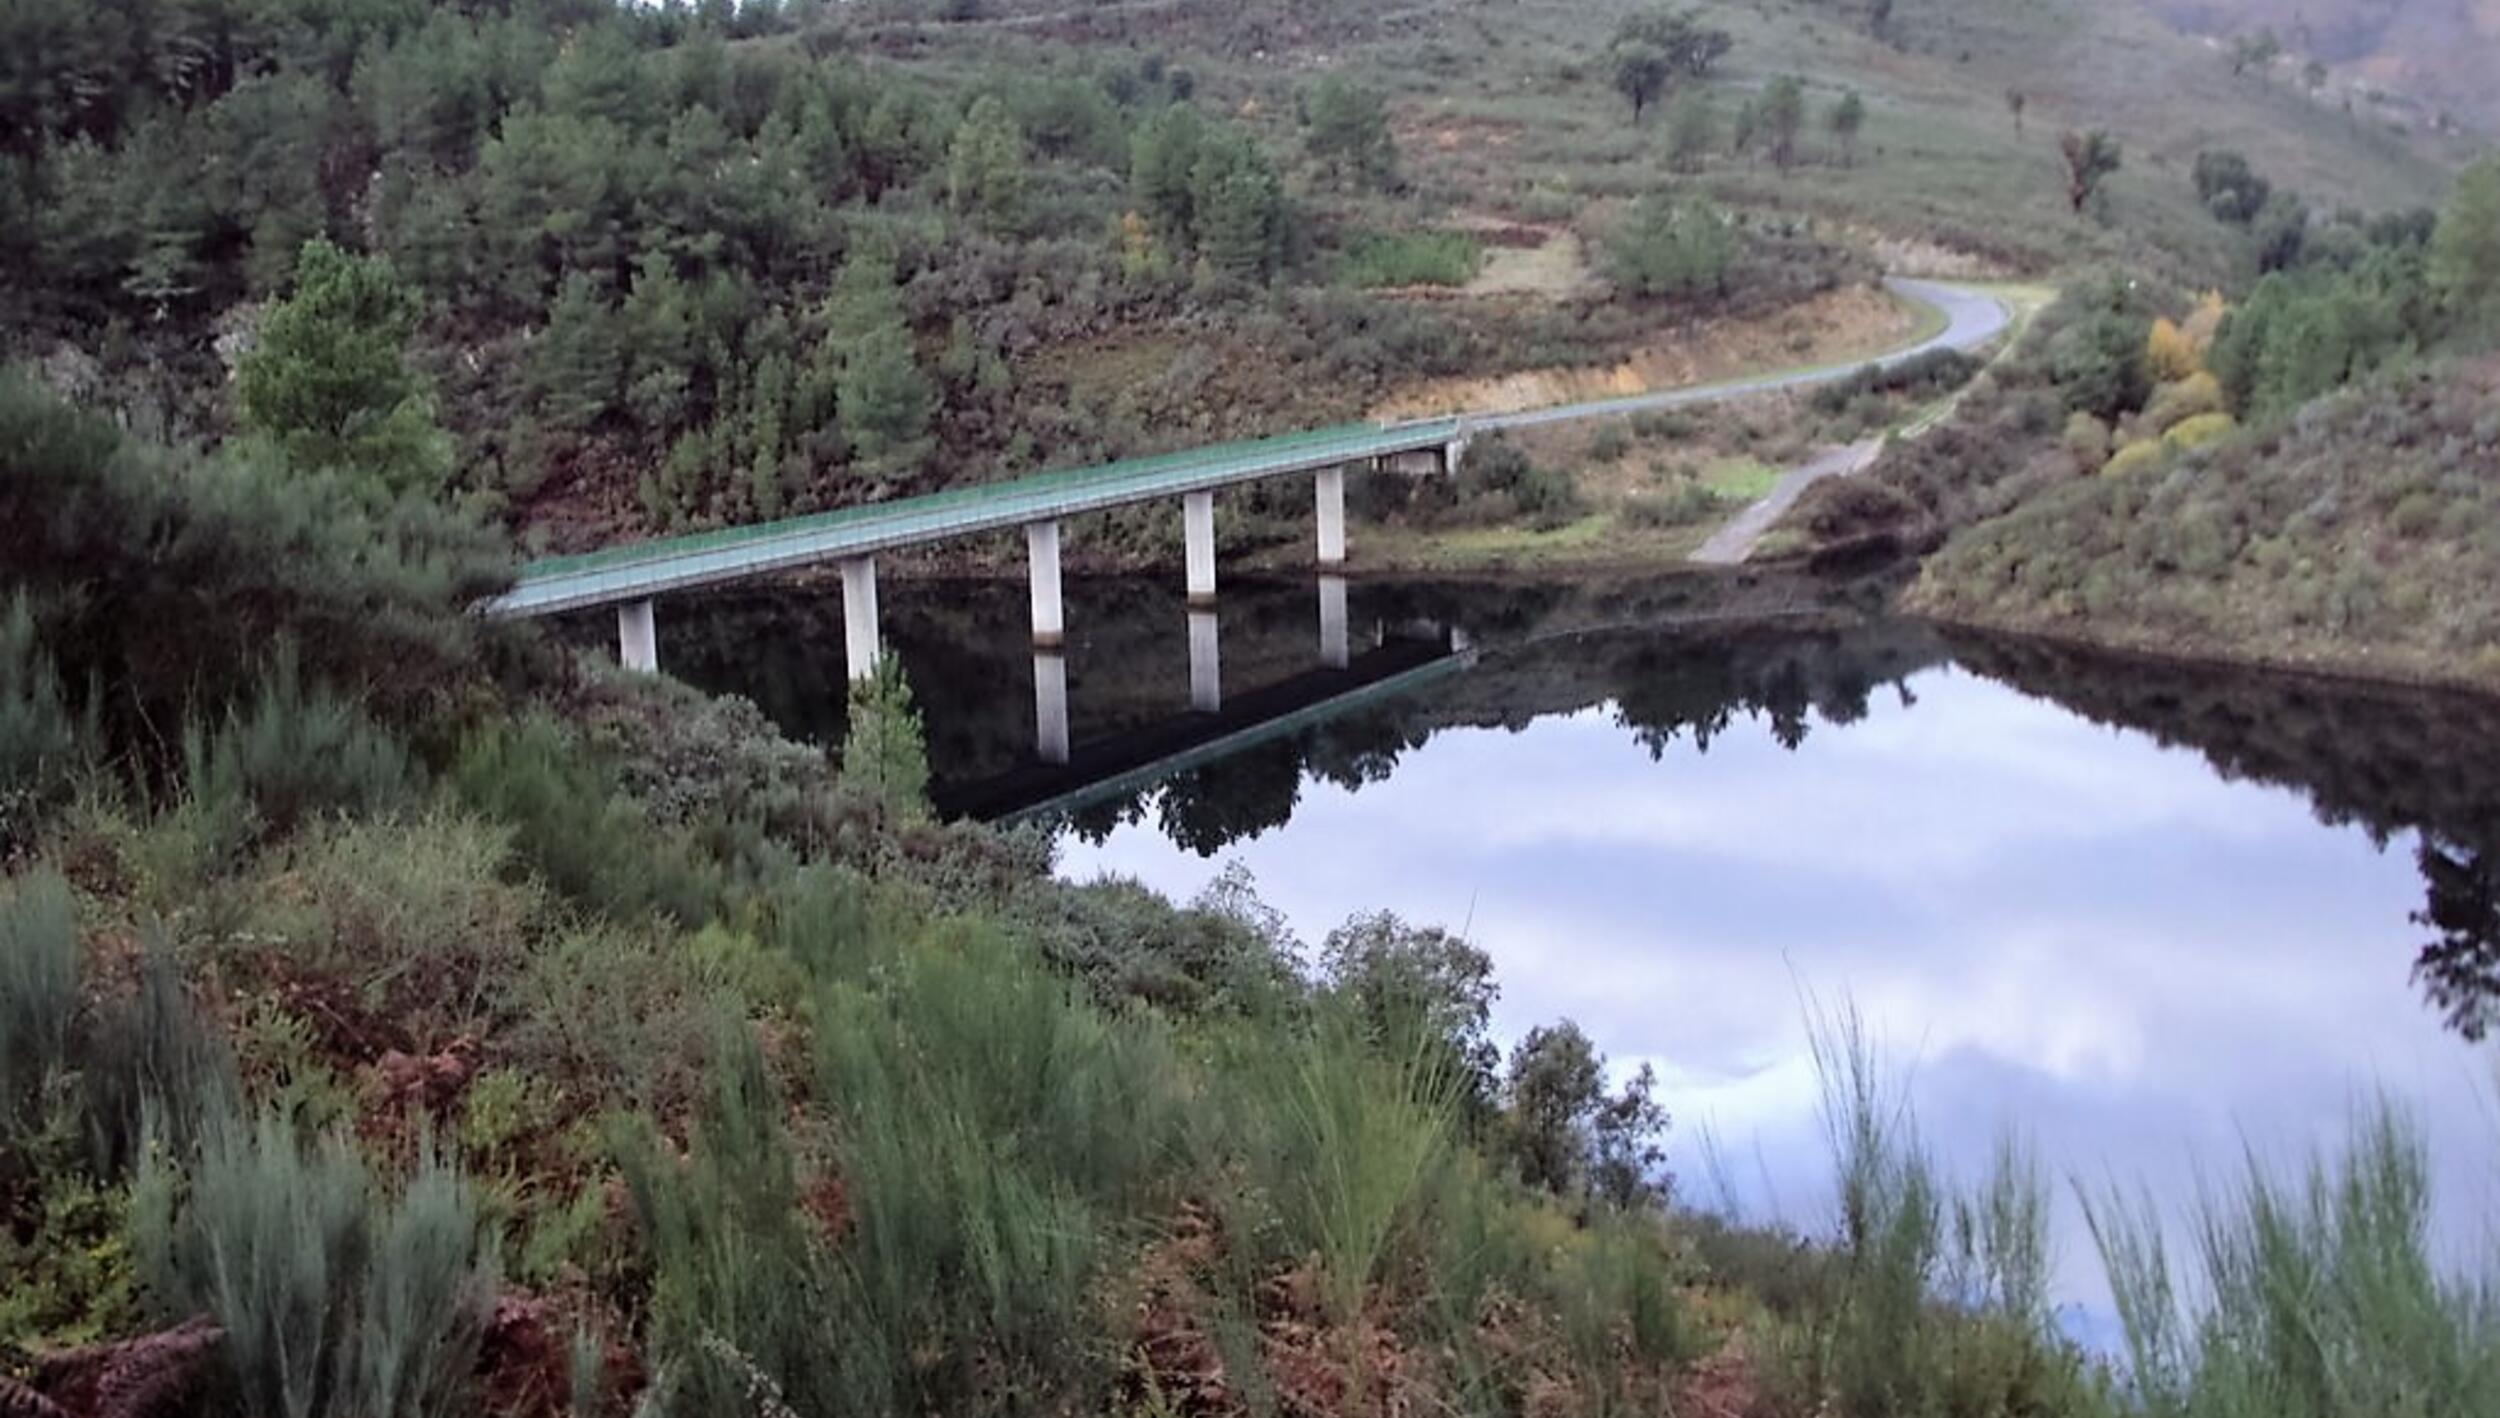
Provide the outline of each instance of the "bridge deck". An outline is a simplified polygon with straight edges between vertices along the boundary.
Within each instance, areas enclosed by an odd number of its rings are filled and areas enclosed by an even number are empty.
[[[1460,420],[1449,418],[1388,426],[1358,425],[1214,446],[850,507],[815,515],[633,544],[525,565],[513,589],[486,606],[491,615],[521,617],[646,598],[650,595],[939,540],[1403,452],[1440,448],[1459,436]]]

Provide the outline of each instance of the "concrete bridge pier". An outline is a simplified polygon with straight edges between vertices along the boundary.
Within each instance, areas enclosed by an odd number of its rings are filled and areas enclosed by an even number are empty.
[[[1469,443],[1467,436],[1462,433],[1443,446],[1441,458],[1442,471],[1454,475],[1458,472]]]
[[[1345,489],[1345,466],[1338,465],[1319,470],[1315,478],[1318,562],[1324,567],[1342,565],[1346,556],[1344,493]]]
[[[1060,522],[1054,520],[1028,524],[1025,529],[1028,548],[1033,644],[1036,649],[1057,649],[1064,645],[1064,625],[1060,557]]]
[[[1347,609],[1347,582],[1345,577],[1323,574],[1318,578],[1321,657],[1325,667],[1344,670],[1350,662]]]
[[[849,677],[855,681],[873,676],[881,652],[875,564],[872,557],[862,556],[840,561],[841,572],[846,656]]]
[[[1193,609],[1188,612],[1191,708],[1196,712],[1215,713],[1221,709],[1218,618],[1213,609]]]
[[[617,610],[620,662],[626,669],[648,673],[658,670],[654,605],[651,598],[618,604]]]
[[[1069,716],[1067,702],[1067,673],[1065,655],[1054,649],[1036,648],[1033,657],[1036,711],[1036,755],[1042,763],[1061,766],[1068,762],[1070,751]]]
[[[1183,494],[1187,603],[1194,608],[1212,608],[1216,594],[1213,491],[1197,491]]]

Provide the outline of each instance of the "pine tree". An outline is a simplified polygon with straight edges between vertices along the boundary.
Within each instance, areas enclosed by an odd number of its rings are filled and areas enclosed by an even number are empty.
[[[1193,176],[1193,201],[1200,215],[1199,252],[1216,271],[1242,281],[1263,282],[1281,266],[1286,234],[1282,186],[1251,138],[1237,133],[1207,147]]]
[[[550,311],[548,323],[531,347],[529,377],[541,419],[553,427],[577,431],[589,428],[617,404],[623,378],[623,349],[618,320],[582,273],[568,275]]]
[[[1323,81],[1305,98],[1306,150],[1338,180],[1361,186],[1386,185],[1395,175],[1396,151],[1384,104],[1379,94],[1333,75]]]
[[[970,215],[994,234],[1012,235],[1023,222],[1025,176],[1029,157],[1023,133],[998,97],[985,95],[975,102],[953,136],[948,155],[949,200],[956,211]]]
[[[1206,124],[1195,109],[1185,104],[1172,104],[1140,123],[1131,146],[1131,189],[1140,208],[1159,232],[1183,245],[1196,244],[1195,176],[1207,135]]]
[[[856,458],[879,468],[914,464],[927,450],[926,436],[934,405],[933,388],[918,362],[896,288],[891,261],[878,253],[861,249],[848,258],[837,280],[828,319],[839,353],[836,398],[839,420]]]
[[[419,297],[398,280],[385,260],[354,255],[318,238],[302,248],[294,293],[268,310],[254,347],[240,362],[237,378],[241,420],[247,431],[273,442],[292,466],[348,471],[389,492],[438,490],[451,469],[451,444],[435,424],[422,381],[405,365],[404,350],[419,317]]]
[[[929,769],[922,727],[900,661],[890,653],[880,655],[872,673],[851,681],[848,700],[848,725],[840,751],[839,786],[879,805],[888,815],[911,821],[929,816],[927,793]]]

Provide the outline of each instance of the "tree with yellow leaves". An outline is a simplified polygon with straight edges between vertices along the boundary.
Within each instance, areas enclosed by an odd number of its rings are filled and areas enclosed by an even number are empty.
[[[2148,337],[2146,353],[2148,366],[2157,381],[2165,384],[2183,380],[2199,372],[2202,367],[2202,353],[2193,340],[2177,323],[2164,316],[2153,323]]]

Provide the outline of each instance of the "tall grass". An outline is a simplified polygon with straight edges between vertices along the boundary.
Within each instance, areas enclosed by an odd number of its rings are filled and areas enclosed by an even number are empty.
[[[2319,1418],[2366,1414],[2468,1415],[2500,1412],[2500,1295],[2488,1264],[2472,1278],[2443,1277],[2428,1243],[2431,1197],[2426,1150],[2417,1129],[2394,1105],[2381,1101],[2359,1116],[2338,1158],[2314,1158],[2295,1181],[2283,1181],[2251,1155],[2236,1186],[2201,1197],[2192,1214],[2197,1253],[2191,1274],[2176,1276],[2162,1238],[2162,1215],[2151,1199],[2108,1188],[2085,1196],[2086,1213],[2115,1297],[2126,1338],[2126,1392],[2135,1410],[2155,1418]]]
[[[1281,1041],[1265,1035],[1226,1061],[1223,1069],[1238,1109],[1213,1145],[1240,1155],[1216,1158],[1217,1167],[1244,1166],[1252,1186],[1233,1193],[1230,1231],[1239,1236],[1266,1236],[1278,1263],[1317,1257],[1324,1298],[1340,1321],[1352,1319],[1370,1285],[1384,1277],[1393,1259],[1417,1259],[1419,1226],[1434,1176],[1457,1146],[1465,1084],[1445,1039],[1426,1028],[1399,1028],[1376,1036],[1352,1008],[1332,1004],[1308,1028]]]
[[[274,1418],[446,1418],[469,1411],[467,1386],[494,1286],[494,1252],[481,1237],[472,1197],[457,1171],[425,1148],[411,1180],[395,1197],[378,1183],[347,1136],[332,1134],[307,1141],[282,1117],[265,1111],[250,1119],[231,1115],[206,1128],[183,1188],[167,1147],[147,1148],[134,1189],[133,1247],[150,1294],[168,1317],[209,1314],[225,1329],[224,1360],[246,1410]]]
[[[1974,1191],[1959,1195],[1940,1175],[1919,1137],[1904,1082],[1888,1065],[1853,1007],[1811,1013],[1808,1028],[1838,1193],[1838,1231],[1816,1306],[1771,1346],[1771,1383],[1795,1404],[1829,1406],[1860,1418],[1923,1414],[2081,1414],[2096,1411],[2099,1400],[2079,1355],[2049,1332],[2045,1296],[2051,1259],[2046,1182],[2029,1148],[2012,1138],[1999,1145],[1992,1170]]]

